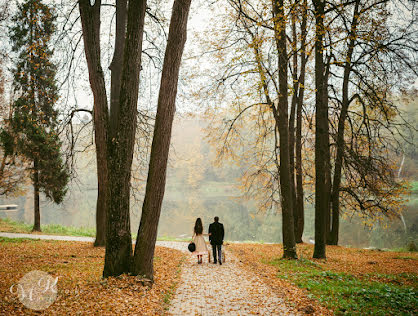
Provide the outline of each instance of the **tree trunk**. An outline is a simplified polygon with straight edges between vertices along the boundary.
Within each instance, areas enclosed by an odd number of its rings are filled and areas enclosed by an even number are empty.
[[[286,23],[284,11],[284,0],[273,0],[273,12],[275,20],[274,24],[276,44],[278,52],[279,80],[279,98],[277,106],[278,112],[274,113],[280,137],[280,183],[281,193],[282,215],[283,219],[282,224],[283,246],[284,251],[283,258],[297,258],[294,230],[292,191],[290,173],[290,165],[288,115],[288,90],[287,81],[288,77],[287,68],[288,63],[286,41]]]
[[[351,61],[356,39],[356,32],[358,21],[360,0],[356,0],[349,36],[350,39],[348,47],[345,65],[344,67],[342,99],[342,106],[338,123],[338,127],[336,145],[337,154],[336,155],[333,183],[333,188],[331,198],[332,204],[332,228],[330,233],[329,244],[334,245],[338,245],[339,229],[339,194],[341,182],[341,176],[345,145],[344,138],[344,133],[349,104],[350,104],[348,96],[349,90],[349,81],[351,70]]]
[[[304,0],[303,5],[301,31],[301,66],[299,80],[299,89],[297,101],[296,120],[296,171],[296,199],[295,212],[297,215],[295,234],[295,239],[297,243],[303,243],[302,237],[304,229],[304,201],[303,182],[302,159],[302,110],[304,98],[304,93],[305,75],[307,58],[306,57],[306,44],[307,22],[307,1]]]
[[[96,147],[96,160],[97,166],[98,188],[98,193],[96,207],[96,236],[94,246],[97,247],[105,246],[106,242],[106,210],[107,188],[107,171],[106,160],[103,160],[102,154],[97,154],[97,144]],[[97,133],[95,133],[96,145],[97,143]]]
[[[108,153],[107,157],[109,177],[108,176],[110,193],[107,202],[108,209],[107,216],[106,247],[105,262],[103,277],[116,276],[130,271],[132,260],[132,240],[130,228],[130,192],[131,172],[137,121],[137,106],[141,63],[142,45],[146,4],[146,0],[129,0],[125,47],[123,55],[123,68],[121,76],[119,104],[112,114],[108,142]]]
[[[111,124],[117,120],[113,118],[118,109],[120,90],[120,81],[122,69],[123,54],[126,30],[127,0],[120,0],[116,2],[116,26],[115,47],[113,59],[110,68],[112,74],[111,77],[111,98],[110,117],[112,117]],[[97,161],[98,185],[98,193],[96,211],[96,239],[94,245],[97,246],[105,246],[106,240],[106,204],[108,188],[108,175],[106,157],[106,147],[105,138],[101,139],[98,139],[99,133],[96,128],[96,152],[98,153],[96,156]],[[101,131],[103,128],[98,127]]]
[[[330,148],[329,135],[330,135],[329,131],[328,108],[329,97],[328,96],[328,82],[330,67],[331,66],[329,57],[328,59],[324,76],[324,87],[323,96],[324,108],[326,108],[326,117],[327,121],[325,125],[324,123],[325,133],[328,136],[324,140],[326,143],[325,147],[327,148],[325,152],[324,161],[325,159],[324,165],[325,164],[324,168],[325,172],[325,186],[327,201],[325,212],[326,220],[326,229],[325,233],[326,239],[326,244],[329,244],[330,233],[331,229],[331,194],[332,189],[331,176],[331,163]]]
[[[98,192],[96,208],[96,235],[95,246],[105,246],[106,218],[106,212],[107,208],[106,204],[108,197],[108,179],[106,159],[107,149],[108,104],[103,71],[101,66],[100,51],[100,13],[101,1],[97,0],[92,7],[89,0],[79,0],[79,8],[83,33],[84,48],[89,72],[89,79],[94,99],[93,117],[95,134],[96,156],[98,184]]]
[[[326,210],[328,206],[327,188],[326,181],[326,163],[325,159],[328,148],[327,143],[328,134],[326,126],[328,122],[327,114],[328,110],[324,98],[324,91],[326,88],[324,84],[324,78],[325,70],[323,58],[323,44],[325,5],[324,0],[313,0],[314,10],[316,22],[315,51],[315,82],[316,90],[315,95],[316,99],[315,106],[316,106],[315,121],[316,128],[315,135],[315,224],[315,233],[314,258],[326,258],[325,234],[326,230]]]
[[[126,36],[127,10],[127,0],[117,0],[116,3],[116,24],[115,45],[113,58],[111,64],[109,68],[111,71],[111,98],[110,117],[113,119],[110,121],[111,129],[115,131],[115,125],[118,121],[121,78],[123,63],[123,58]]]
[[[290,178],[292,201],[292,205],[296,208],[296,199],[295,176],[295,129],[296,109],[297,103],[298,81],[298,67],[297,44],[296,17],[296,3],[292,3],[294,7],[291,13],[292,42],[291,46],[292,48],[292,70],[293,88],[293,92],[291,102],[291,110],[289,120],[289,156],[290,174]],[[298,230],[298,214],[295,210],[293,215],[294,223],[295,239],[297,243],[296,237],[296,233]]]
[[[191,0],[175,0],[173,6],[167,45],[165,54],[159,95],[157,112],[154,130],[154,135],[152,144],[148,176],[140,224],[138,231],[138,236],[135,248],[135,253],[132,271],[133,275],[142,275],[153,281],[153,259],[158,225],[165,188],[167,163],[171,137],[172,127],[175,111],[175,103],[177,92],[178,77],[182,56],[187,35],[187,23]]]
[[[34,161],[33,177],[34,195],[34,223],[32,231],[34,231],[41,232],[40,219],[40,209],[39,188],[39,177],[38,162],[38,158],[35,158]]]

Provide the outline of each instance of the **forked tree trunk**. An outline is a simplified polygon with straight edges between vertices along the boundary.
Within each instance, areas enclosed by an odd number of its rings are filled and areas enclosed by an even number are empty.
[[[315,133],[315,209],[315,241],[313,258],[326,258],[325,234],[326,230],[326,210],[328,206],[327,188],[326,181],[326,163],[324,157],[326,157],[326,151],[329,150],[327,143],[328,136],[326,127],[328,121],[326,104],[324,98],[325,85],[324,78],[325,70],[323,58],[323,40],[324,28],[325,4],[324,0],[313,0],[315,18],[316,22],[315,47],[315,82],[316,90],[315,95],[316,99],[315,104],[316,108],[315,119],[315,124],[316,128]]]
[[[105,246],[106,240],[106,202],[109,188],[108,187],[108,175],[106,157],[106,146],[105,139],[100,139],[99,137],[101,129],[98,122],[95,134],[96,138],[96,151],[98,183],[98,193],[96,211],[96,237],[94,245],[97,246]],[[114,115],[118,108],[120,91],[120,81],[122,69],[123,53],[125,39],[126,27],[127,0],[118,0],[116,3],[116,26],[115,47],[113,59],[111,65],[109,67],[112,73],[111,78],[111,99],[110,116],[113,120],[109,123],[115,122]]]
[[[286,40],[286,23],[284,9],[284,0],[273,0],[273,7],[275,36],[278,55],[279,77],[279,98],[277,108],[279,112],[274,114],[280,137],[280,183],[281,193],[282,217],[283,253],[283,258],[297,258],[294,230],[293,207],[292,191],[290,173],[290,165],[288,115],[288,88],[287,83],[288,75],[287,68],[288,62]]]
[[[109,196],[108,200],[106,248],[103,276],[114,276],[130,272],[132,260],[132,240],[130,228],[130,193],[131,173],[137,121],[137,108],[142,49],[142,45],[146,4],[146,0],[129,0],[126,37],[123,59],[123,68],[121,76],[119,104],[117,109],[112,113],[108,143],[108,153],[107,157],[109,176]]]
[[[141,218],[135,250],[134,260],[131,272],[135,275],[141,275],[153,280],[153,259],[159,219],[165,190],[167,162],[168,158],[171,137],[172,127],[175,111],[175,102],[176,98],[179,72],[183,51],[187,35],[187,23],[191,0],[175,0],[173,6],[167,45],[165,54],[159,94],[157,113],[155,124],[146,189]]]
[[[32,231],[36,231],[39,232],[41,231],[40,220],[40,213],[39,186],[39,177],[38,162],[38,158],[35,158],[34,161],[33,176],[34,196],[34,223]]]

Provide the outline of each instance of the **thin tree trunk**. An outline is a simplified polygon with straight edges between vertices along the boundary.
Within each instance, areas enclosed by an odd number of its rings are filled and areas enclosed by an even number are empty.
[[[290,165],[288,115],[288,90],[287,81],[288,75],[287,68],[288,62],[286,40],[286,22],[284,10],[284,0],[273,0],[273,12],[275,20],[274,24],[276,43],[279,58],[278,62],[279,70],[279,98],[277,107],[278,111],[275,113],[275,117],[280,136],[280,183],[281,193],[282,215],[283,219],[282,224],[283,246],[284,251],[283,258],[297,258],[294,229],[293,210],[293,204],[290,171]]]
[[[122,68],[119,104],[112,114],[108,142],[108,153],[107,157],[109,177],[108,176],[110,193],[107,202],[108,209],[107,216],[106,246],[105,263],[103,277],[116,276],[130,271],[132,260],[132,240],[130,228],[130,192],[131,172],[137,121],[137,108],[139,84],[139,79],[141,64],[142,45],[146,4],[146,0],[129,0],[126,37]]]
[[[290,174],[290,178],[292,201],[292,205],[296,208],[296,199],[295,176],[295,127],[296,111],[297,103],[298,81],[298,66],[297,43],[296,18],[295,7],[294,7],[291,13],[292,42],[291,46],[292,48],[292,69],[293,89],[293,93],[291,101],[291,110],[289,120],[289,156]],[[298,230],[298,214],[295,210],[293,215],[294,223],[295,239],[297,243],[296,237],[296,233]],[[296,2],[292,5],[296,6]]]
[[[105,246],[106,219],[108,192],[108,172],[106,160],[107,150],[108,105],[103,71],[101,66],[100,51],[100,13],[101,1],[97,0],[92,7],[89,0],[80,0],[79,5],[80,15],[82,24],[84,47],[89,73],[90,84],[93,94],[94,100],[93,117],[95,133],[96,156],[98,185],[98,192],[96,208],[96,237],[95,246]]]
[[[332,189],[331,176],[331,159],[330,152],[329,131],[328,108],[329,97],[328,96],[328,82],[330,67],[330,57],[328,59],[324,76],[324,87],[323,96],[324,108],[326,108],[326,113],[325,113],[327,121],[325,125],[324,123],[325,133],[327,136],[324,140],[326,144],[324,147],[326,148],[324,159],[325,160],[324,164],[325,176],[325,193],[327,201],[326,202],[325,217],[326,215],[326,229],[325,234],[326,238],[326,244],[329,244],[329,241],[331,229],[331,193]]]
[[[328,149],[326,140],[328,136],[326,132],[327,116],[327,109],[324,100],[324,91],[326,88],[324,85],[324,78],[325,70],[323,58],[323,43],[325,7],[325,2],[322,0],[313,0],[314,10],[316,22],[315,51],[315,82],[316,90],[315,94],[316,98],[315,106],[316,104],[315,124],[316,128],[315,135],[315,221],[315,233],[314,258],[326,258],[325,234],[326,230],[326,210],[328,205],[326,178],[326,163],[324,158]]]
[[[301,31],[301,65],[299,81],[299,89],[297,101],[296,128],[296,199],[295,212],[297,215],[295,234],[295,239],[297,243],[303,243],[302,237],[304,229],[304,199],[303,182],[302,159],[302,110],[304,98],[304,93],[305,75],[307,58],[306,57],[306,44],[307,22],[307,1],[304,0],[303,5]]]
[[[175,111],[175,103],[177,92],[178,79],[181,60],[187,35],[187,23],[191,0],[175,0],[173,6],[168,38],[163,67],[153,139],[151,150],[150,162],[146,190],[136,245],[132,273],[135,275],[141,275],[153,280],[153,261],[158,224],[165,190],[167,162],[168,158],[171,137],[172,127]]]
[[[336,145],[337,154],[336,155],[333,183],[333,188],[331,198],[332,204],[332,228],[330,233],[329,244],[334,245],[338,245],[339,233],[339,194],[341,182],[342,164],[343,164],[344,150],[345,146],[344,137],[345,124],[347,116],[349,104],[350,104],[348,96],[349,90],[349,81],[351,70],[351,61],[356,39],[356,32],[358,20],[360,0],[356,0],[351,26],[351,30],[349,34],[350,39],[344,68],[343,83],[343,87],[342,106],[338,123],[338,127]]]
[[[36,231],[39,232],[41,231],[40,220],[40,209],[39,188],[39,177],[38,162],[38,158],[35,158],[34,161],[33,176],[34,196],[34,223],[32,231]]]
[[[35,157],[33,161],[33,175],[34,197],[34,223],[32,231],[41,231],[40,222],[40,208],[39,193],[40,189],[39,182],[39,174],[38,157]],[[32,106],[36,108],[35,91],[35,85],[34,81],[33,76],[29,76],[29,84],[31,91],[31,98]],[[34,36],[35,38],[37,34],[33,34],[37,31],[33,27],[33,22],[30,25],[30,42],[32,46]],[[31,3],[30,10],[30,18],[32,21],[34,15],[33,8],[33,3]],[[31,62],[33,62],[33,53],[31,50],[30,57]]]

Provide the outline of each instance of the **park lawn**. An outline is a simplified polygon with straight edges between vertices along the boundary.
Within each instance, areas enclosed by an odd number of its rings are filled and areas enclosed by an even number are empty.
[[[386,315],[416,315],[418,311],[418,300],[417,296],[418,280],[418,253],[406,252],[386,252],[334,246],[327,246],[327,260],[312,259],[313,246],[305,244],[297,246],[299,260],[289,260],[281,259],[282,253],[282,245],[252,244],[231,244],[227,246],[249,270],[256,272],[267,283],[283,297],[287,296],[289,303],[303,312],[311,312],[317,315],[328,313],[321,308],[327,308],[337,314]]]
[[[41,225],[42,232],[33,232],[33,234],[57,235],[72,236],[95,237],[95,229],[93,228],[82,227],[64,226],[56,224],[48,224],[46,225]],[[21,233],[32,233],[33,225],[20,222],[13,221],[7,218],[0,219],[0,232]]]
[[[95,237],[96,233],[95,228],[83,227],[65,226],[57,224],[51,224],[41,225],[42,232],[32,232],[33,225],[14,221],[7,218],[0,218],[0,232],[35,234],[48,235],[71,236]],[[163,241],[189,241],[191,238],[179,238],[168,236],[158,236],[156,240]],[[132,234],[132,239],[136,239],[136,233]]]
[[[113,278],[101,279],[104,260],[104,248],[94,248],[91,243],[60,241],[43,241],[30,239],[10,238],[0,238],[0,311],[7,315],[33,314],[52,315],[76,315],[80,314],[105,315],[125,315],[129,314],[148,315],[162,315],[167,308],[178,281],[183,254],[179,251],[162,247],[156,247],[154,266],[155,284],[150,288],[144,285],[134,277],[125,275]],[[47,309],[39,312],[28,309],[21,304],[17,296],[10,293],[10,287],[18,282],[23,275],[31,270],[39,270],[47,272],[53,277],[59,277],[57,285],[58,296],[55,302]]]

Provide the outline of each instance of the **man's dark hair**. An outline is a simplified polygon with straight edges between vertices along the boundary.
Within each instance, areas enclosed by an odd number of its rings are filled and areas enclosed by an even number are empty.
[[[214,216],[214,221],[217,222],[219,221],[219,217],[217,215],[215,218]]]

